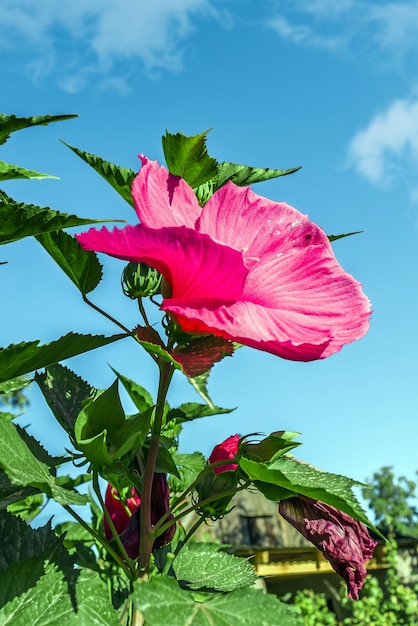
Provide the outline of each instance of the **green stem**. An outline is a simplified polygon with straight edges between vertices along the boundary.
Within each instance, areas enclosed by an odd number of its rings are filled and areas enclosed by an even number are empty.
[[[130,330],[115,318],[109,314],[89,300],[85,294],[82,295],[84,301],[87,304],[96,311],[102,315],[115,324],[125,332],[128,334],[126,335],[132,335],[132,331]]]
[[[202,524],[205,520],[204,516],[201,516],[197,521],[191,528],[187,533],[185,537],[178,543],[174,552],[174,556],[175,558],[183,547],[197,530]]]
[[[168,390],[174,371],[173,365],[171,363],[159,360],[159,366],[160,374],[157,401],[151,433],[151,437],[147,459],[144,472],[142,479],[141,504],[140,509],[140,538],[139,557],[138,564],[140,577],[144,577],[148,576],[150,558],[155,536],[151,521],[151,499],[152,487],[157,457],[164,412],[165,402]]]
[[[63,507],[91,536],[104,547],[107,551],[124,571],[129,578],[131,578],[131,571],[116,552],[104,538],[92,528],[68,505],[63,505]]]
[[[124,560],[127,564],[131,573],[131,577],[135,578],[136,574],[134,565],[129,557],[126,552],[119,535],[115,527],[112,519],[103,500],[100,489],[97,472],[93,469],[93,488],[95,492],[103,511],[105,517],[112,533],[113,537]]]
[[[249,486],[250,482],[251,481],[247,481],[246,483],[239,487],[222,492],[198,502],[190,507],[184,510],[159,528],[159,534],[163,534],[172,524],[177,522],[183,517],[194,511],[202,506],[210,503],[227,496],[233,495],[245,489]]]

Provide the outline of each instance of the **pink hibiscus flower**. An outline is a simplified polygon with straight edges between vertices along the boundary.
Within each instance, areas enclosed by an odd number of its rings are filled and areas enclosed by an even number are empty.
[[[176,318],[184,331],[194,334],[209,333],[292,360],[308,361],[327,357],[339,351],[344,345],[362,337],[367,332],[370,313],[370,304],[357,281],[343,270],[336,260],[326,234],[305,216],[287,204],[274,202],[257,195],[249,188],[243,188],[229,182],[213,194],[202,209],[191,187],[182,179],[171,174],[157,164],[141,155],[142,167],[132,186],[132,195],[140,224],[110,231],[105,227],[100,230],[92,229],[76,237],[83,248],[105,253],[127,261],[144,262],[161,271],[172,292],[165,295],[161,307]]]
[[[234,459],[238,451],[240,437],[238,434],[231,436],[219,444],[214,447],[208,460],[209,463],[215,463],[224,460],[230,460]],[[221,473],[227,471],[233,471],[239,466],[235,463],[231,463],[229,464],[223,465],[212,468],[215,474]]]

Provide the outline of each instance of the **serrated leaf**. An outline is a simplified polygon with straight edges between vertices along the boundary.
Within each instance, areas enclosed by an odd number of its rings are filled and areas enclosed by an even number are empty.
[[[206,465],[206,459],[201,452],[195,452],[191,454],[184,454],[174,453],[173,458],[181,478],[178,478],[171,476],[169,480],[170,491],[176,493],[180,493],[186,490],[194,481]]]
[[[190,378],[195,378],[210,370],[214,364],[220,361],[227,356],[231,356],[234,352],[234,344],[230,341],[214,335],[192,338],[186,345],[175,350],[172,354],[174,358],[181,364],[183,372]]]
[[[107,337],[100,335],[83,335],[71,332],[55,341],[48,344],[39,345],[39,340],[17,344],[13,344],[5,348],[0,349],[0,383],[42,368],[47,367],[58,362],[66,359],[109,344],[126,337],[124,334],[120,334]]]
[[[38,490],[32,487],[24,487],[13,484],[5,472],[0,468],[0,509],[6,509],[9,505],[24,499],[28,496],[38,493]]]
[[[6,568],[15,563],[41,555],[47,550],[57,543],[57,537],[52,531],[50,523],[36,529],[31,528],[27,523],[5,511],[0,511],[0,535],[2,540],[0,544],[0,570]]]
[[[153,406],[145,411],[129,418],[119,427],[111,433],[109,433],[110,449],[111,456],[115,459],[119,459],[132,450],[137,450],[141,448],[149,432],[151,420],[153,413]]]
[[[348,233],[337,235],[328,235],[328,238],[330,242],[333,242],[339,239],[355,235],[363,233],[365,231],[356,231]]]
[[[44,207],[17,202],[11,198],[4,192],[0,190],[0,244],[9,243],[30,236],[40,235],[47,232],[60,230],[60,229],[95,223],[100,223],[107,220],[95,220],[88,218],[80,218],[77,216],[64,213]]]
[[[106,586],[98,575],[77,570],[62,569],[54,565],[47,564],[43,571],[40,567],[42,563],[33,560],[11,568],[7,582],[10,589],[19,585],[21,592],[10,601],[6,603],[0,611],[0,626],[27,626],[32,623],[38,626],[60,626],[64,623],[68,626],[120,626],[117,613],[112,606],[108,596]],[[37,569],[38,579],[34,578]]]
[[[77,115],[48,115],[32,117],[17,117],[14,115],[10,115],[0,114],[0,144],[5,143],[9,138],[11,133],[30,127],[42,125],[47,125],[54,122],[64,121],[78,117]]]
[[[102,279],[102,267],[95,252],[91,251],[87,251],[82,248],[76,239],[63,231],[59,230],[60,231],[45,233],[35,236],[38,241],[52,257],[61,268],[80,291],[84,295],[94,290]]]
[[[165,159],[169,170],[172,174],[182,177],[193,189],[218,175],[218,165],[216,160],[209,156],[206,147],[206,141],[207,131],[195,136],[185,136],[183,133],[171,134],[167,131],[166,135],[162,137],[162,143]]]
[[[8,394],[15,391],[22,389],[31,383],[32,379],[20,377],[14,379],[8,380],[0,383],[0,394]]]
[[[134,206],[133,200],[131,194],[131,189],[132,183],[136,175],[136,172],[128,168],[122,167],[105,160],[98,156],[81,150],[70,145],[64,142],[63,143],[88,164],[110,184],[131,206]]]
[[[238,461],[240,466],[251,480],[276,485],[296,494],[301,494],[330,505],[373,528],[373,526],[362,509],[352,489],[355,486],[359,486],[363,484],[346,477],[320,471],[310,465],[298,462],[292,459],[281,457],[269,466],[242,458]]]
[[[110,387],[100,393],[83,407],[77,418],[75,426],[75,433],[77,441],[87,439],[95,436],[100,433],[105,429],[110,433],[115,430],[123,424],[125,420],[125,414],[120,399],[118,389],[118,383],[117,378]]]
[[[23,499],[10,504],[7,508],[8,512],[30,523],[33,519],[39,515],[45,505],[45,496],[41,493],[37,493],[28,496]]]
[[[132,380],[123,375],[118,372],[113,368],[111,368],[120,381],[138,410],[142,412],[148,409],[155,404],[153,399],[150,393],[143,387]]]
[[[38,385],[48,405],[59,423],[69,434],[73,434],[75,422],[82,409],[85,402],[93,397],[95,389],[68,368],[60,364],[55,364],[50,366],[42,373],[36,373],[34,380]]]
[[[197,392],[202,398],[202,399],[206,401],[209,407],[213,409],[215,406],[212,401],[208,393],[207,386],[208,381],[210,373],[210,370],[202,374],[193,378],[188,378],[189,383],[192,385]]]
[[[203,596],[201,601],[195,601],[193,593],[180,588],[174,579],[160,576],[147,581],[136,582],[134,586],[133,599],[134,603],[144,616],[147,626],[191,626],[271,626],[276,623],[282,626],[301,626],[301,622],[289,608],[274,596],[255,589],[241,589],[225,594],[212,594],[207,597]]]
[[[16,418],[17,416],[18,415],[8,412],[4,412],[0,411],[0,419],[2,419],[10,421]]]
[[[86,503],[87,497],[75,491],[60,487],[55,480],[55,473],[52,458],[49,465],[45,462],[50,458],[35,439],[11,422],[0,421],[0,465],[12,483],[26,487],[33,487],[51,497],[61,504],[75,504],[82,505]]]
[[[251,460],[265,462],[272,462],[278,458],[286,454],[291,450],[301,445],[301,443],[292,440],[297,436],[301,434],[297,432],[283,431],[275,431],[262,440],[256,443],[247,443],[242,455]]]
[[[177,466],[170,452],[167,448],[160,446],[158,449],[157,458],[155,468],[155,472],[158,473],[170,474],[175,477],[180,478]]]
[[[167,423],[173,419],[180,423],[190,421],[201,418],[219,414],[224,414],[232,412],[236,410],[235,408],[231,409],[222,408],[217,406],[210,407],[206,404],[200,404],[192,402],[180,404],[180,406],[172,409],[167,413],[166,420]]]
[[[214,190],[218,189],[230,181],[239,186],[248,186],[256,183],[265,181],[282,176],[288,175],[294,173],[302,168],[299,167],[282,170],[277,169],[250,167],[250,166],[236,164],[228,162],[223,162],[218,165],[218,173],[215,181],[214,182]]]
[[[58,179],[58,177],[53,175],[45,174],[31,170],[15,165],[10,164],[0,160],[0,181],[10,180],[17,179],[42,179],[46,178],[53,179]]]
[[[184,546],[172,564],[177,580],[184,582],[191,589],[212,589],[218,591],[229,592],[239,588],[253,585],[256,579],[254,570],[247,560],[224,552],[219,552],[219,546],[203,543],[193,543]]]

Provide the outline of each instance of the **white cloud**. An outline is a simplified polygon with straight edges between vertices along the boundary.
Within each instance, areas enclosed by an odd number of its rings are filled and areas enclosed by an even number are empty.
[[[30,74],[35,69],[35,79],[59,69],[61,86],[72,92],[82,89],[88,80],[100,77],[108,83],[117,62],[124,61],[125,69],[133,62],[140,61],[145,71],[150,73],[160,70],[178,71],[183,67],[184,43],[197,27],[196,23],[199,18],[209,18],[222,20],[223,14],[214,8],[213,0],[59,0],[45,0],[38,2],[31,0],[1,0],[0,23],[1,40],[0,47],[6,53],[27,54],[32,56]]]
[[[280,38],[297,45],[334,49],[339,48],[343,51],[348,51],[362,60],[370,58],[375,62],[399,68],[408,60],[415,60],[418,52],[418,0],[406,0],[397,2],[381,0],[300,0],[276,0],[274,14],[265,24],[276,31]]]
[[[417,168],[418,162],[418,98],[409,100],[397,100],[385,111],[377,115],[365,129],[359,131],[351,141],[348,150],[348,164],[372,183],[378,185],[384,185],[389,182],[398,174],[407,179],[411,170]]]

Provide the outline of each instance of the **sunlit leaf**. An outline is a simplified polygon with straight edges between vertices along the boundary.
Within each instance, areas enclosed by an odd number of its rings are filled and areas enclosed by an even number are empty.
[[[93,154],[81,150],[63,142],[63,143],[88,164],[110,184],[130,205],[134,206],[131,194],[131,188],[133,180],[136,176],[136,172],[130,169],[116,165]]]
[[[0,243],[3,244],[18,240],[30,236],[42,235],[40,234],[67,228],[101,222],[105,220],[95,220],[88,218],[80,218],[74,215],[70,215],[53,210],[47,207],[41,207],[17,202],[11,198],[4,192],[0,190]]]
[[[81,292],[84,295],[94,290],[102,279],[102,267],[95,252],[91,251],[87,251],[82,248],[76,239],[60,229],[59,231],[41,234],[36,237],[39,242],[46,250]]]
[[[216,176],[218,172],[217,161],[208,154],[206,146],[206,136],[209,131],[207,131],[195,136],[186,136],[182,133],[172,134],[168,132],[162,138],[162,142],[164,154],[168,169],[173,174],[182,177],[191,187],[195,188]]]
[[[42,345],[38,345],[40,340],[29,342],[23,342],[19,344],[13,344],[5,348],[0,349],[0,383],[42,368],[47,367],[58,362],[114,342],[127,337],[123,334],[120,334],[107,337],[100,335],[85,335],[74,333],[69,333],[55,341]]]
[[[0,114],[0,144],[5,143],[9,138],[11,133],[30,127],[42,125],[47,125],[51,123],[72,119],[77,117],[77,115],[48,115],[32,117],[18,117],[14,115],[10,115]]]
[[[17,179],[42,179],[47,178],[54,179],[58,179],[58,177],[53,175],[45,174],[31,170],[15,165],[10,164],[0,160],[0,181],[10,180]]]

